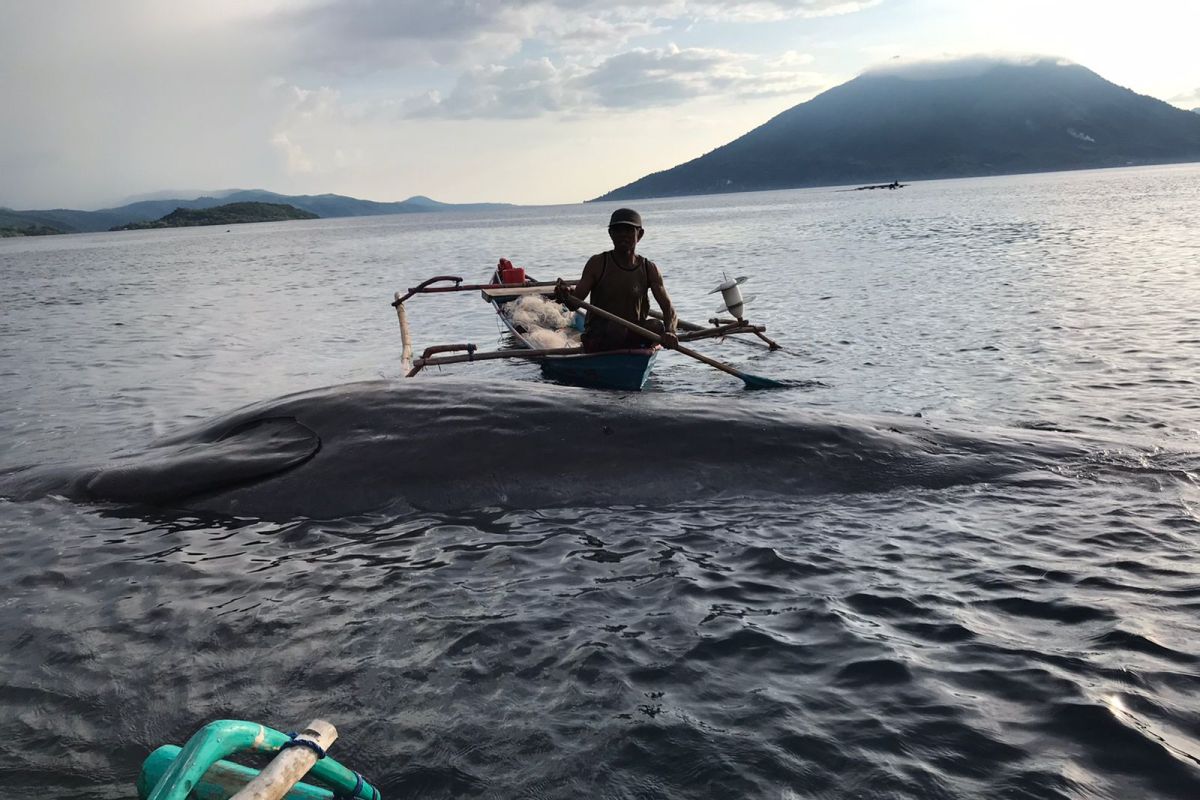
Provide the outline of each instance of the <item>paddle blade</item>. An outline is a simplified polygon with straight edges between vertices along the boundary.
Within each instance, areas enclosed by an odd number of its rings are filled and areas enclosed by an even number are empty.
[[[753,375],[746,373],[741,373],[740,376],[748,389],[763,389],[786,388],[788,384],[771,379]]]

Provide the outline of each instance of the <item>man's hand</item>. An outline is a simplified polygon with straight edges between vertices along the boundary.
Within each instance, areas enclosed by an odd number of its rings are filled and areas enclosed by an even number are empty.
[[[662,334],[660,338],[662,346],[669,349],[676,349],[679,344],[679,340],[675,332],[667,331]]]
[[[563,279],[558,278],[554,290],[554,299],[558,302],[566,305],[568,300],[571,295],[570,289]]]

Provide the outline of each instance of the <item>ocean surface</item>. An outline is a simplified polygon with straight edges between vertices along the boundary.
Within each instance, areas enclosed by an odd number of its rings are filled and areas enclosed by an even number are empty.
[[[659,263],[681,318],[703,322],[717,310],[721,276],[748,276],[749,312],[785,350],[726,340],[696,349],[790,388],[760,392],[678,353],[665,353],[643,394],[581,392],[544,383],[535,364],[493,360],[403,376],[393,293],[439,273],[480,282],[502,256],[541,279],[577,276],[587,256],[607,248],[605,204],[0,240],[0,486],[48,470],[70,486],[171,436],[191,448],[208,422],[253,403],[269,418],[313,416],[322,449],[304,469],[325,469],[310,498],[330,511],[303,517],[267,503],[274,480],[254,484],[236,516],[191,504],[81,501],[53,488],[0,500],[0,785],[6,798],[129,798],[143,757],[218,718],[248,719],[288,731],[322,716],[342,732],[331,753],[397,798],[1200,798],[1200,164],[919,183],[894,191],[802,190],[638,202],[648,232],[638,250]],[[503,347],[500,325],[476,293],[418,297],[407,304],[417,348],[456,341]],[[227,465],[198,443],[182,468],[146,461],[155,481],[187,481]]]

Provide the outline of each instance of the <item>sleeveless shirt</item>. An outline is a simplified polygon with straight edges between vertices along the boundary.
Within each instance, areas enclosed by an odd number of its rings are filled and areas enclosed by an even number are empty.
[[[632,322],[642,323],[648,317],[649,307],[648,297],[649,283],[648,270],[654,264],[643,256],[636,254],[633,266],[627,269],[619,265],[612,256],[612,250],[603,253],[604,259],[601,273],[591,290],[591,303],[603,309]],[[599,323],[608,323],[597,315],[588,315],[585,331],[596,331]]]

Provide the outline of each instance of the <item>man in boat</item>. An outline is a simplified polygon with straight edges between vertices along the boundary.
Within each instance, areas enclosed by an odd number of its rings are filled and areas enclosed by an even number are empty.
[[[676,334],[677,318],[656,263],[634,252],[644,233],[640,214],[632,209],[622,208],[613,212],[607,229],[614,249],[593,256],[587,261],[580,280],[571,291],[560,279],[555,291],[556,298],[564,303],[569,295],[579,299],[588,299],[595,306],[636,324],[660,336],[665,347],[674,347],[679,343]],[[589,315],[581,338],[584,349],[589,352],[652,346],[652,342],[618,324],[595,315]],[[662,320],[649,317],[648,293],[652,293],[662,312]]]

